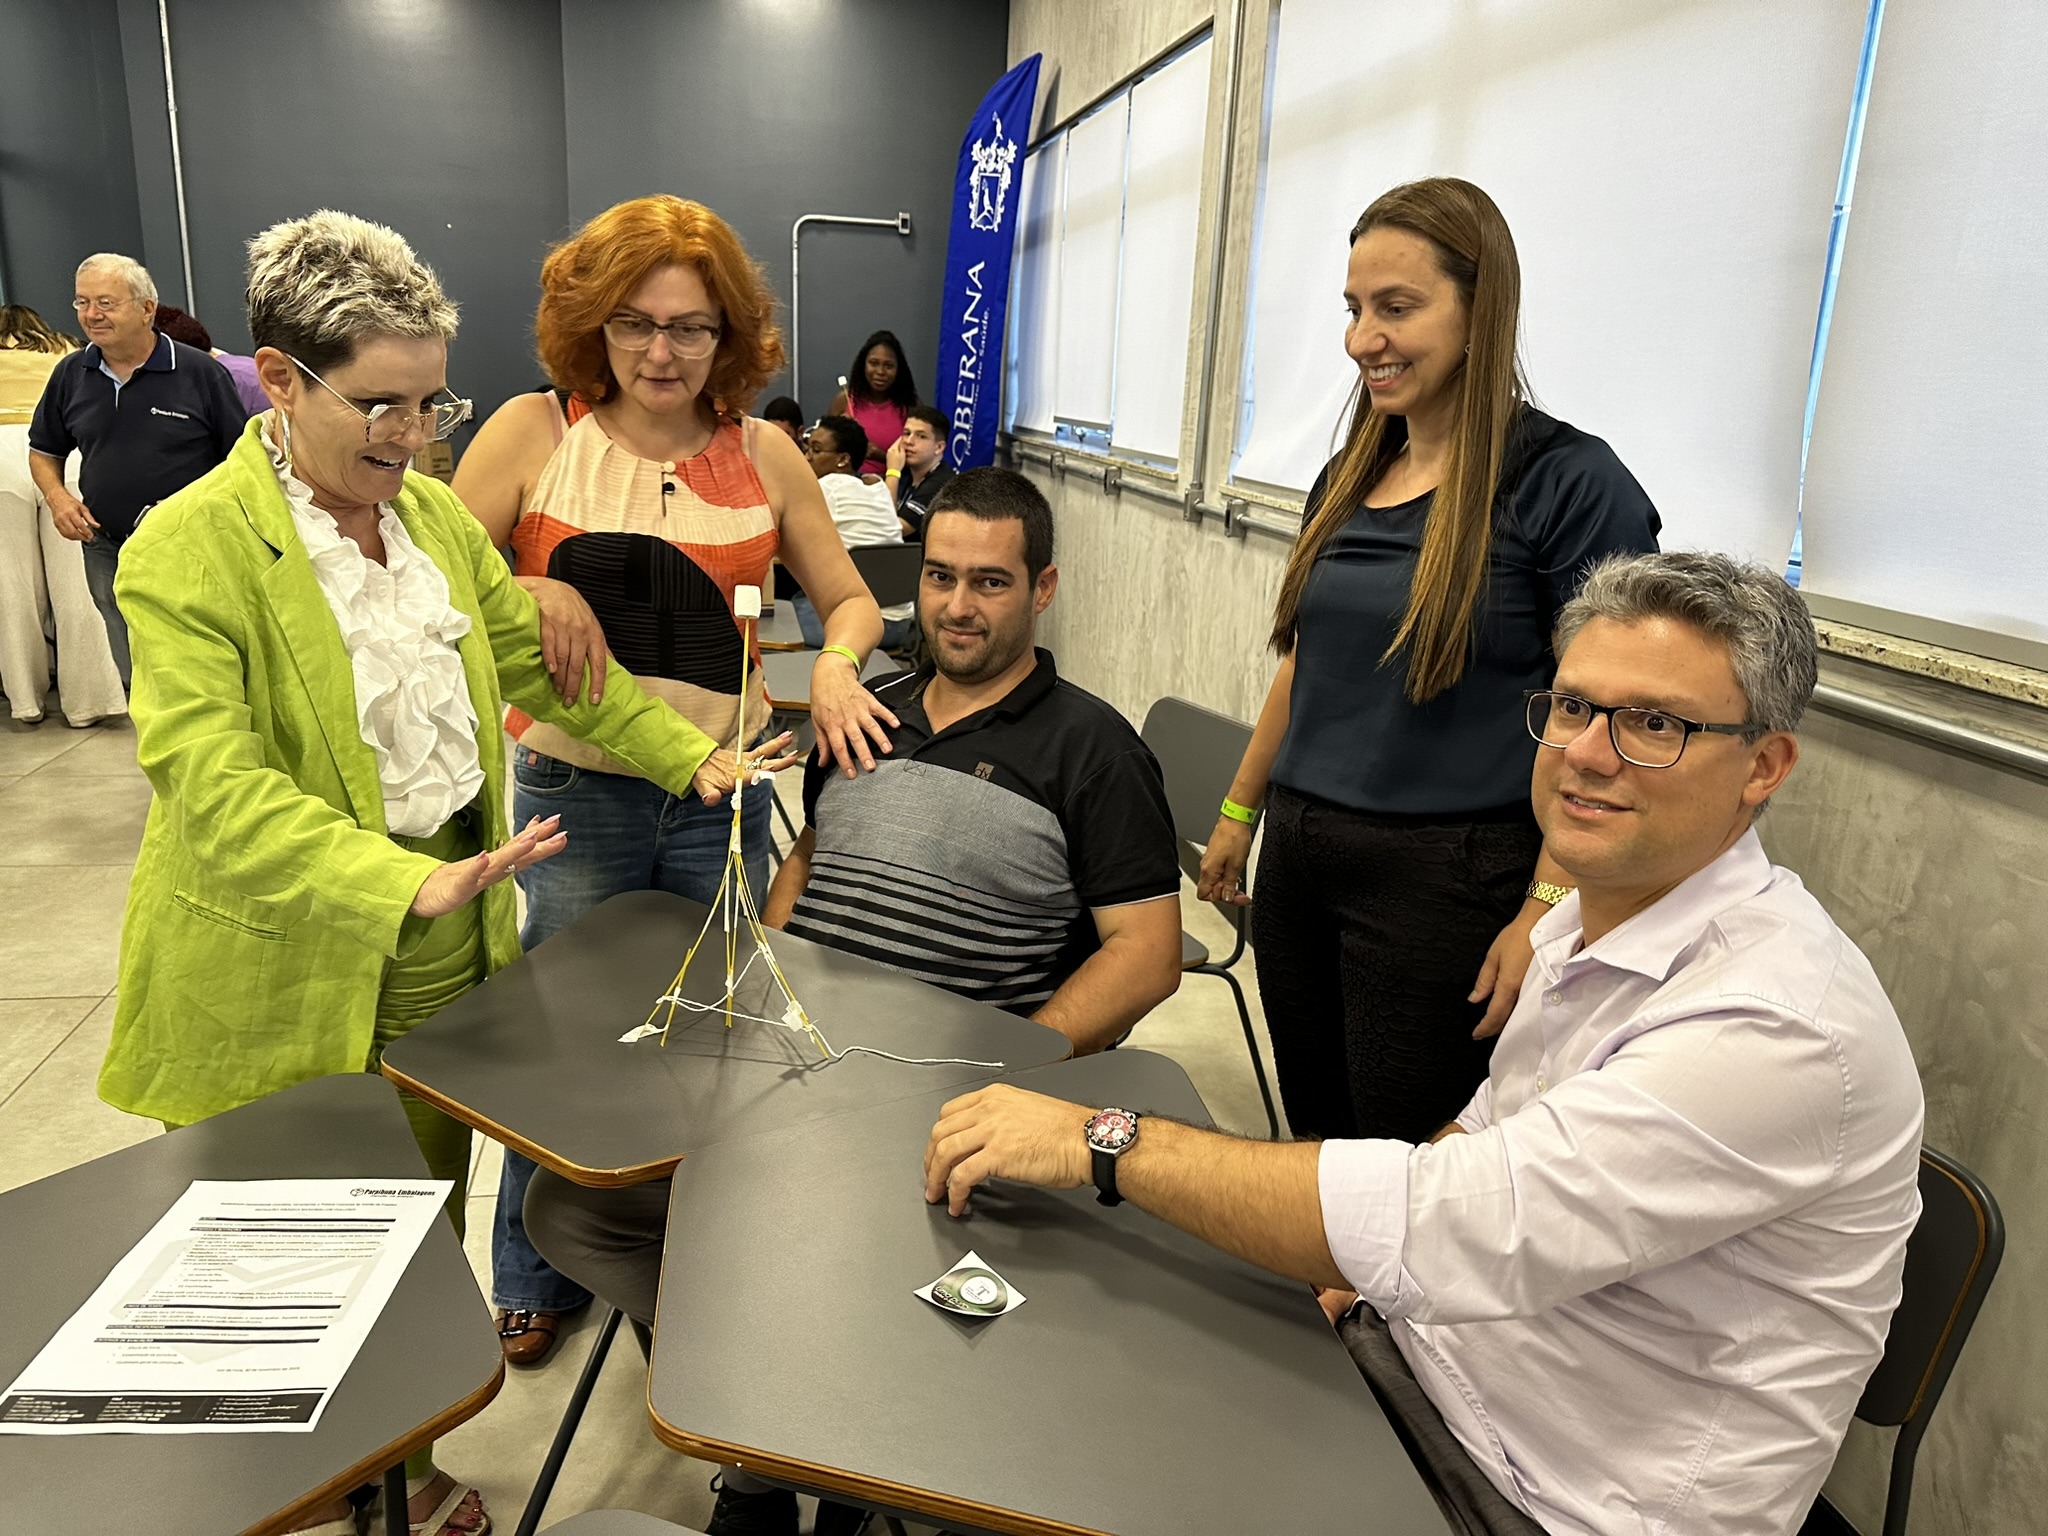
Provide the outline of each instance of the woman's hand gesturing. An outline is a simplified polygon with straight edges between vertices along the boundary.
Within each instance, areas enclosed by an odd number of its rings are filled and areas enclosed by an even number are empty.
[[[543,821],[537,818],[529,822],[526,828],[498,848],[461,861],[442,863],[424,881],[410,907],[412,915],[433,919],[460,909],[484,890],[515,873],[554,856],[566,847],[567,835],[557,831],[560,818],[556,816]]]

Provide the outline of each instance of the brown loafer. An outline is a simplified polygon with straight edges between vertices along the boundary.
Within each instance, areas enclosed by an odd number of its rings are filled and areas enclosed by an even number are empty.
[[[497,1312],[497,1328],[505,1360],[512,1365],[534,1366],[543,1362],[556,1344],[562,1313],[518,1309]]]

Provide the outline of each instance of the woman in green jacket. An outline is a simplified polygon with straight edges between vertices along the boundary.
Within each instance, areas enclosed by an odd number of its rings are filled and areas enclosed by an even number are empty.
[[[517,956],[512,874],[561,850],[569,833],[550,820],[507,831],[500,693],[674,790],[717,802],[734,783],[735,757],[644,692],[613,662],[599,702],[563,703],[542,660],[538,611],[476,521],[443,485],[406,469],[426,441],[446,437],[470,412],[445,389],[446,352],[457,318],[433,274],[394,231],[343,214],[323,213],[270,228],[250,243],[249,325],[271,410],[253,419],[223,465],[150,511],[125,549],[116,597],[131,626],[138,757],[155,790],[123,926],[117,1019],[99,1087],[108,1103],[177,1127],[324,1074],[375,1070],[382,1048]],[[421,1459],[411,1480],[413,1529],[432,1536],[488,1530],[480,1498]],[[410,1098],[405,1106],[434,1176],[456,1181],[450,1212],[459,1225],[470,1138],[463,1126]],[[339,1505],[316,1530],[349,1530]]]

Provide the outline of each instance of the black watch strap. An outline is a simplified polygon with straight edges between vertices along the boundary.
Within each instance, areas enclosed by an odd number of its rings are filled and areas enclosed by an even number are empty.
[[[1098,1190],[1098,1203],[1107,1206],[1115,1206],[1123,1203],[1123,1198],[1117,1190],[1116,1179],[1117,1156],[1107,1151],[1091,1146],[1093,1181]]]

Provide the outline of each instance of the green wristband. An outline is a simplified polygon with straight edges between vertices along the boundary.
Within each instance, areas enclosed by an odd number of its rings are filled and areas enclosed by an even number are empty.
[[[862,665],[861,659],[851,648],[844,645],[832,644],[822,647],[820,654],[837,654],[846,658],[855,667],[857,675],[860,672]]]
[[[1221,815],[1249,826],[1255,825],[1259,817],[1259,811],[1239,804],[1225,796],[1221,806]]]

